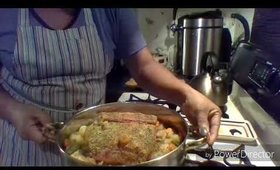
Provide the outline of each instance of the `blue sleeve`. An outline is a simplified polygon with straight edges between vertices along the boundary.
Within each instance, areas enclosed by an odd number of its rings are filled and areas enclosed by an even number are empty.
[[[13,51],[15,46],[16,37],[17,21],[17,16],[18,10],[16,9],[12,9],[6,8],[4,9],[0,9],[0,50]]]
[[[16,8],[1,8],[0,11],[0,68],[1,66],[1,65],[11,69],[12,67],[12,58],[16,42],[16,38],[17,32],[16,33],[17,27],[17,19],[18,9]]]
[[[145,47],[146,47],[146,43],[143,36],[138,24],[138,21],[136,15],[132,9],[119,9],[117,13],[117,19],[118,23],[116,48],[116,56],[119,58],[125,58],[130,56],[136,53]]]

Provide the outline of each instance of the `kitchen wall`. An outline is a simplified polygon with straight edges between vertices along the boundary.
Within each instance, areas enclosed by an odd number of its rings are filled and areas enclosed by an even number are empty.
[[[146,40],[148,44],[148,48],[156,55],[162,55],[168,57],[168,62],[167,67],[172,70],[174,68],[174,64],[176,59],[176,50],[177,36],[170,29],[170,25],[172,24],[173,16],[173,8],[137,8],[135,10],[138,16],[140,27]],[[233,19],[229,16],[233,13],[238,13],[244,16],[247,20],[251,29],[252,25],[252,21],[254,12],[254,8],[220,8],[223,14],[224,20],[224,27],[229,28],[233,41],[234,42],[243,32],[243,28],[240,22]],[[181,16],[195,12],[199,12],[211,10],[215,10],[217,8],[178,8],[177,13],[177,19]]]

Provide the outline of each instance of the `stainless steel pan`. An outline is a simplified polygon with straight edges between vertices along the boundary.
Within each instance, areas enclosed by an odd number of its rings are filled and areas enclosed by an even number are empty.
[[[69,120],[66,122],[57,122],[52,125],[58,130],[55,134],[55,142],[58,146],[64,160],[64,165],[70,165],[93,166],[105,166],[103,165],[95,165],[87,164],[72,157],[64,151],[63,142],[65,138],[65,134],[67,133],[76,131],[80,126],[91,122],[97,117],[99,112],[140,112],[146,114],[152,114],[157,116],[159,121],[165,125],[165,126],[170,127],[178,134],[179,134],[182,140],[181,144],[174,150],[160,157],[144,162],[134,165],[128,165],[131,166],[175,166],[182,165],[184,161],[186,153],[190,149],[198,148],[206,144],[206,137],[201,138],[195,141],[186,143],[188,136],[189,127],[184,119],[176,112],[163,106],[153,104],[138,102],[117,102],[113,103],[104,104],[88,108],[79,112]],[[121,165],[124,166],[129,166],[127,165]]]

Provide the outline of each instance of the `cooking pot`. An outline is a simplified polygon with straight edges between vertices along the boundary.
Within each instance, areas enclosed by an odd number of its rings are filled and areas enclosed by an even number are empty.
[[[220,50],[222,34],[223,26],[223,21],[222,14],[220,10],[210,11],[199,13],[195,13],[191,15],[184,15],[178,19],[178,25],[171,27],[172,30],[178,32],[178,36],[177,47],[178,47],[177,54],[177,66],[176,70],[182,75],[189,79],[200,74],[200,63],[204,54],[208,52],[212,52],[216,54],[213,60],[214,64],[217,65],[220,57]],[[174,19],[175,21],[176,15]]]
[[[95,165],[83,162],[70,156],[69,154],[64,151],[63,143],[67,133],[76,131],[81,125],[85,125],[93,121],[97,117],[99,112],[140,112],[144,114],[151,114],[156,115],[158,119],[164,126],[172,128],[181,138],[181,142],[177,148],[170,152],[164,155],[148,161],[133,165],[119,165],[122,166],[174,166],[182,165],[185,159],[186,153],[190,150],[204,146],[207,142],[206,135],[205,136],[191,142],[186,143],[190,130],[190,126],[186,124],[186,121],[176,112],[163,106],[141,102],[116,102],[114,103],[109,103],[91,107],[88,108],[79,112],[69,120],[65,122],[57,122],[51,125],[57,130],[54,137],[55,137],[55,141],[54,141],[57,145],[63,158],[64,165],[87,166],[111,166],[109,165]]]

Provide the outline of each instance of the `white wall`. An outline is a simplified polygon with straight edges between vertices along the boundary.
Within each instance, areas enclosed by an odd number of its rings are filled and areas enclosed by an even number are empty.
[[[177,38],[177,34],[173,34],[173,32],[169,28],[172,22],[173,18],[173,8],[137,8],[136,11],[138,16],[140,27],[147,42],[148,46],[152,53],[156,53],[168,56],[169,62],[168,68],[172,69],[175,61],[176,49]],[[247,20],[251,30],[254,11],[254,8],[220,8],[223,14],[224,20],[224,27],[230,28],[229,29],[234,42],[239,35],[243,33],[243,28],[240,22],[233,19],[229,16],[233,13],[238,13],[244,16]],[[214,10],[217,8],[178,8],[177,13],[177,19],[181,16],[195,12],[200,12]]]

